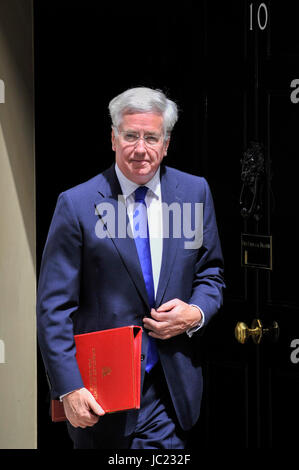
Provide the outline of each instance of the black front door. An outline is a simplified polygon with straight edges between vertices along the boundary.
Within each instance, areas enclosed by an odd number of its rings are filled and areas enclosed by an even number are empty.
[[[296,223],[297,179],[296,164],[298,144],[297,129],[299,110],[299,52],[298,5],[294,2],[234,0],[216,2],[187,0],[179,5],[155,1],[148,9],[138,3],[105,5],[99,3],[35,2],[36,132],[37,216],[38,265],[57,197],[60,192],[93,176],[108,167],[113,159],[110,143],[110,123],[107,111],[108,100],[128,87],[142,85],[161,88],[177,101],[181,112],[171,143],[167,164],[207,178],[213,193],[225,261],[226,288],[224,306],[207,327],[202,339],[202,351],[204,363],[205,388],[201,419],[189,443],[195,450],[198,446],[257,447],[287,446],[296,443],[296,426],[299,416],[296,400],[299,390],[299,324],[297,290],[298,251],[296,246],[298,231]],[[39,447],[70,446],[63,424],[50,423],[45,395],[47,388],[42,365],[39,360]]]
[[[298,137],[299,97],[298,89],[299,57],[298,4],[289,2],[233,2],[225,2],[216,9],[207,1],[205,5],[207,34],[205,64],[206,82],[204,132],[205,151],[202,171],[212,183],[225,259],[227,287],[223,309],[207,329],[204,341],[206,386],[205,399],[199,433],[206,445],[253,448],[285,447],[294,445],[297,440],[296,424],[299,416],[297,401],[299,382],[298,367],[299,305],[297,293],[298,240],[298,226],[296,222]]]

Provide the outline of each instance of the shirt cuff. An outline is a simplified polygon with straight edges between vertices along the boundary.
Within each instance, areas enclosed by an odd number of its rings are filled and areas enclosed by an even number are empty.
[[[204,314],[204,313],[200,307],[194,304],[190,304],[190,306],[193,306],[199,309],[202,315],[202,317],[199,323],[195,326],[191,328],[186,331],[187,335],[191,338],[193,334],[201,328],[203,327],[205,319]]]
[[[65,393],[67,394],[64,394],[59,397],[59,401],[62,402],[62,399],[66,396],[74,391],[78,390],[82,390],[82,388],[80,389],[70,390],[72,391]]]

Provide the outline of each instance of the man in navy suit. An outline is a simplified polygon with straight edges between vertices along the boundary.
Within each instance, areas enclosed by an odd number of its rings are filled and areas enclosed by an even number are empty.
[[[219,309],[222,303],[223,275],[223,261],[210,189],[205,179],[161,165],[169,146],[171,132],[177,119],[177,106],[160,91],[142,87],[126,90],[110,102],[109,109],[112,121],[112,147],[115,153],[115,163],[107,170],[88,181],[60,194],[45,246],[40,273],[37,304],[38,334],[40,347],[51,386],[51,397],[62,399],[68,422],[68,430],[76,448],[142,448],[184,448],[187,435],[199,418],[203,386],[199,350],[202,328]],[[75,357],[74,334],[120,327],[133,324],[143,326],[141,380],[142,386],[140,410],[106,414],[83,384]]]

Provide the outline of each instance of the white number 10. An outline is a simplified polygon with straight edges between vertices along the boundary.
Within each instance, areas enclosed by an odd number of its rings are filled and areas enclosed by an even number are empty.
[[[268,11],[267,7],[265,3],[261,3],[258,8],[257,13],[257,20],[258,26],[260,30],[265,30],[266,27],[268,22]],[[251,3],[250,6],[250,30],[253,30],[253,3]],[[264,21],[261,20],[261,13],[262,9],[264,12]]]

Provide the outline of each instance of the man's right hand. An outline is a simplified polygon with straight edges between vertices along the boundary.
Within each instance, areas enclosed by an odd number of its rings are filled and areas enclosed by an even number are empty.
[[[105,412],[97,402],[93,396],[86,388],[81,388],[83,389],[76,390],[66,395],[62,399],[66,416],[71,425],[75,427],[79,427],[84,428],[95,425],[98,421],[100,416],[104,416]]]

